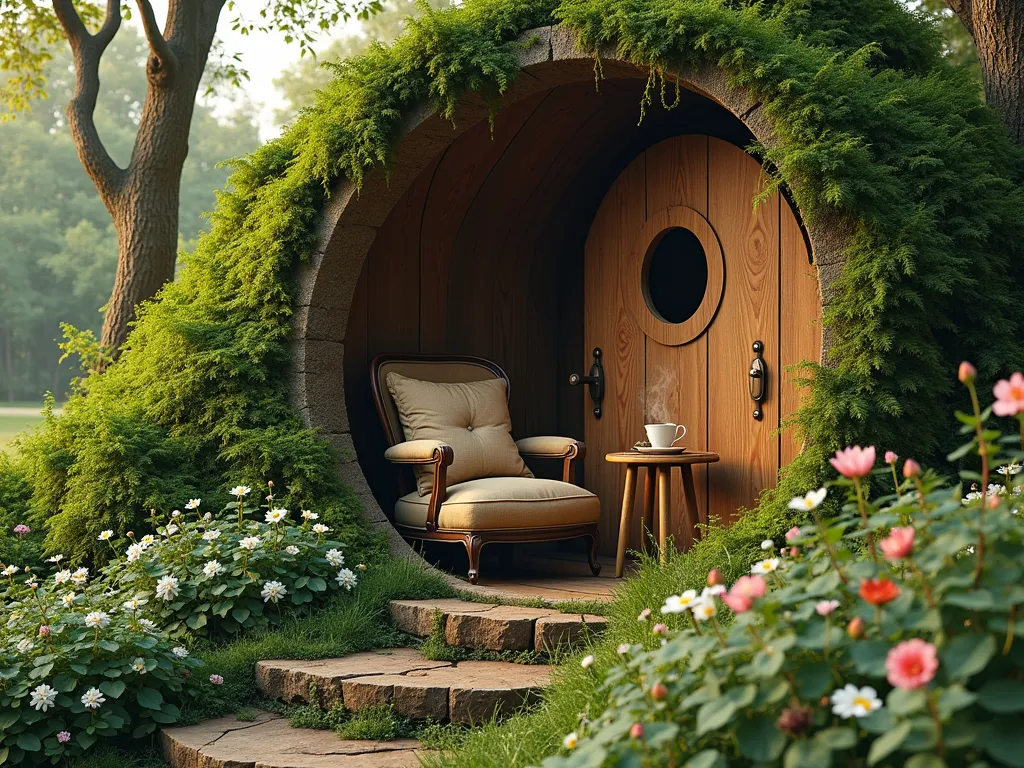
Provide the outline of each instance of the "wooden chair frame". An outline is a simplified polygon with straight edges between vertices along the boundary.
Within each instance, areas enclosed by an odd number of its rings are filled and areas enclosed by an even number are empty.
[[[438,530],[437,522],[441,507],[447,493],[446,481],[447,469],[454,460],[454,451],[450,446],[442,445],[433,451],[433,456],[413,459],[391,459],[392,463],[410,465],[433,465],[433,488],[428,506],[425,528],[419,529],[395,523],[396,530],[406,539],[463,543],[469,559],[469,583],[476,584],[479,577],[480,556],[484,546],[491,543],[534,543],[586,537],[590,540],[588,555],[589,566],[594,576],[599,575],[601,567],[597,562],[599,536],[597,524],[534,528],[479,530]],[[378,355],[371,362],[371,386],[378,414],[390,448],[404,441],[404,436],[389,419],[385,405],[385,395],[380,380],[380,367],[390,362],[466,363],[480,366],[505,382],[507,398],[510,393],[510,381],[504,370],[494,362],[478,357],[463,355],[406,354],[402,355]],[[585,458],[585,444],[571,439],[566,452],[557,454],[519,451],[523,458],[562,459],[562,482],[575,480],[577,466]],[[407,486],[407,475],[402,484],[403,488]]]

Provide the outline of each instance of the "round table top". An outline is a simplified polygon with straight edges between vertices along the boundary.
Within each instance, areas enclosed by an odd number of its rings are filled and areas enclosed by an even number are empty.
[[[721,459],[718,453],[693,451],[687,450],[681,453],[673,454],[649,454],[631,450],[632,451],[616,452],[606,454],[605,460],[611,463],[617,463],[647,465],[666,465],[704,464],[717,462]]]

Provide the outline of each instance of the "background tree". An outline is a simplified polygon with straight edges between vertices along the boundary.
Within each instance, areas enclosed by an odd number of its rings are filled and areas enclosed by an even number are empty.
[[[10,74],[3,93],[10,108],[23,107],[31,97],[44,93],[46,64],[64,37],[70,45],[74,61],[75,91],[67,106],[67,124],[80,159],[112,219],[119,253],[113,291],[108,302],[101,342],[116,354],[126,337],[137,303],[152,297],[173,274],[178,242],[178,214],[182,171],[189,149],[189,134],[198,91],[214,44],[217,27],[227,0],[169,0],[166,20],[162,30],[149,0],[135,0],[148,47],[145,59],[146,93],[139,106],[138,121],[130,158],[124,166],[119,165],[101,138],[94,114],[101,89],[100,64],[129,9],[121,0],[107,0],[103,9],[93,0],[51,0],[50,5],[36,0],[0,0],[0,66]],[[367,16],[379,9],[379,0],[262,0],[247,7],[258,23],[239,16],[232,23],[244,32],[278,30],[306,52],[315,41],[313,31],[324,30],[354,14]],[[236,81],[245,74],[230,59],[218,71],[218,78]]]
[[[60,337],[60,321],[99,333],[103,317],[99,310],[110,296],[118,257],[118,240],[109,215],[94,186],[79,163],[62,108],[72,98],[75,86],[70,50],[55,53],[43,72],[51,98],[35,102],[31,111],[0,125],[0,238],[0,400],[39,401],[43,391],[50,390],[60,398],[74,372],[71,363],[59,367],[55,340]],[[202,213],[213,208],[216,190],[224,187],[230,169],[216,167],[225,158],[240,155],[259,146],[253,108],[242,99],[234,112],[215,117],[210,107],[199,102],[192,117],[189,156],[183,168],[176,243],[188,250],[205,224]],[[99,66],[103,87],[94,116],[98,131],[115,162],[125,165],[130,158],[147,85],[143,67],[149,46],[132,27],[124,27],[114,39]]]

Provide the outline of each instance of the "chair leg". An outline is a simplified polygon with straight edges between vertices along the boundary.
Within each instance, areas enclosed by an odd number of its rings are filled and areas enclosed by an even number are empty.
[[[470,534],[466,536],[464,543],[468,554],[469,562],[468,579],[470,583],[474,585],[478,583],[480,559],[481,552],[485,542],[483,538],[477,535]]]
[[[599,575],[601,570],[601,566],[597,561],[597,552],[599,544],[599,536],[596,530],[591,534],[589,534],[590,544],[588,555],[590,569],[595,577]]]

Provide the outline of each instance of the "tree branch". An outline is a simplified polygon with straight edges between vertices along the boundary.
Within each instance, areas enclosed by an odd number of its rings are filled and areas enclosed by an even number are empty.
[[[156,20],[154,10],[149,0],[136,0],[139,10],[144,31],[151,50],[151,60],[147,64],[147,74],[151,80],[157,79],[163,80],[172,75],[177,67],[177,58],[162,33]]]
[[[100,59],[119,28],[121,21],[120,0],[108,0],[105,20],[99,31],[94,35],[89,33],[70,0],[52,0],[54,11],[70,43],[74,58],[76,81],[75,93],[67,107],[68,121],[80,160],[96,186],[109,210],[121,184],[124,173],[111,158],[100,137],[94,121],[94,114],[100,88],[99,71]]]

